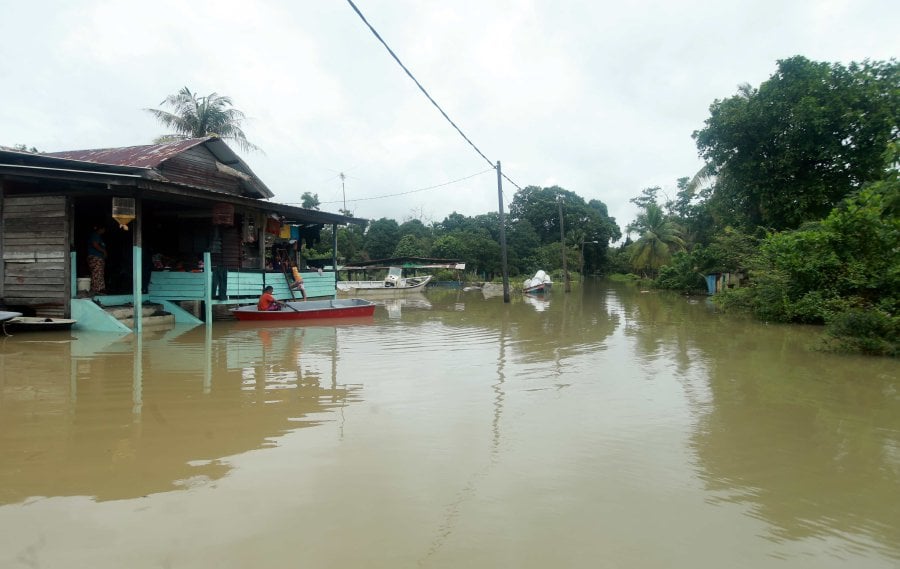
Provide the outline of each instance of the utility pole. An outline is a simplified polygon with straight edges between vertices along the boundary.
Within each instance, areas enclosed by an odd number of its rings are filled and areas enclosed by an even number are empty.
[[[510,303],[509,283],[507,261],[507,247],[505,231],[504,209],[502,189],[502,173],[500,160],[496,164],[498,189],[499,212],[500,234],[500,239],[502,263],[503,289],[503,293],[504,303]]]
[[[562,205],[562,196],[558,195],[557,199],[558,203],[561,240],[562,264],[562,268],[564,276],[564,291],[568,294],[571,290],[569,275],[567,269],[567,265],[565,245],[565,238],[564,221]]]
[[[344,182],[346,177],[344,173],[340,171],[339,176],[341,180],[342,187],[343,205],[343,209],[345,212],[347,211],[346,204],[345,183]]]

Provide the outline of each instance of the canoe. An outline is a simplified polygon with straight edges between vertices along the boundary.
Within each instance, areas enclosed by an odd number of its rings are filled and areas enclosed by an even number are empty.
[[[77,322],[73,319],[38,317],[29,317],[19,316],[3,322],[6,330],[11,332],[68,330]]]
[[[354,298],[350,299],[321,300],[293,302],[285,302],[282,310],[270,311],[258,311],[255,305],[239,307],[230,311],[240,321],[288,321],[373,316],[376,303],[367,300]]]

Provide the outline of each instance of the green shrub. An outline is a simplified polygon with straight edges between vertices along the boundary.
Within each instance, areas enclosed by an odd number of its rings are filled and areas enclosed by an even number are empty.
[[[705,277],[698,271],[693,254],[684,251],[674,254],[669,264],[660,268],[658,276],[654,282],[654,287],[689,293],[705,292],[706,288]]]
[[[885,355],[897,357],[898,353],[898,341],[900,341],[900,317],[891,316],[879,310],[851,309],[836,315],[830,320],[826,328],[827,339],[826,348],[837,351],[856,352],[873,355]]]

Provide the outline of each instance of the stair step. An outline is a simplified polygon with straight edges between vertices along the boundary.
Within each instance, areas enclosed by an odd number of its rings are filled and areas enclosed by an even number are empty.
[[[122,320],[133,318],[133,306],[118,306],[105,308],[105,311],[117,319]],[[147,304],[145,303],[142,308],[142,316],[147,317],[151,316],[162,310],[162,306],[157,304]]]
[[[142,319],[142,328],[151,328],[174,327],[176,323],[174,315],[166,313],[166,314],[155,316],[144,316]],[[134,328],[134,318],[120,318],[119,320],[126,326],[132,329]]]

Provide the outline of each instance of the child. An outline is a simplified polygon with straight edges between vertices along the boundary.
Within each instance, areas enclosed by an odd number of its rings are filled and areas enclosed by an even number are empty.
[[[290,290],[300,290],[304,301],[306,301],[307,297],[304,285],[303,284],[303,279],[295,263],[292,263],[291,267],[294,281],[290,285]]]

